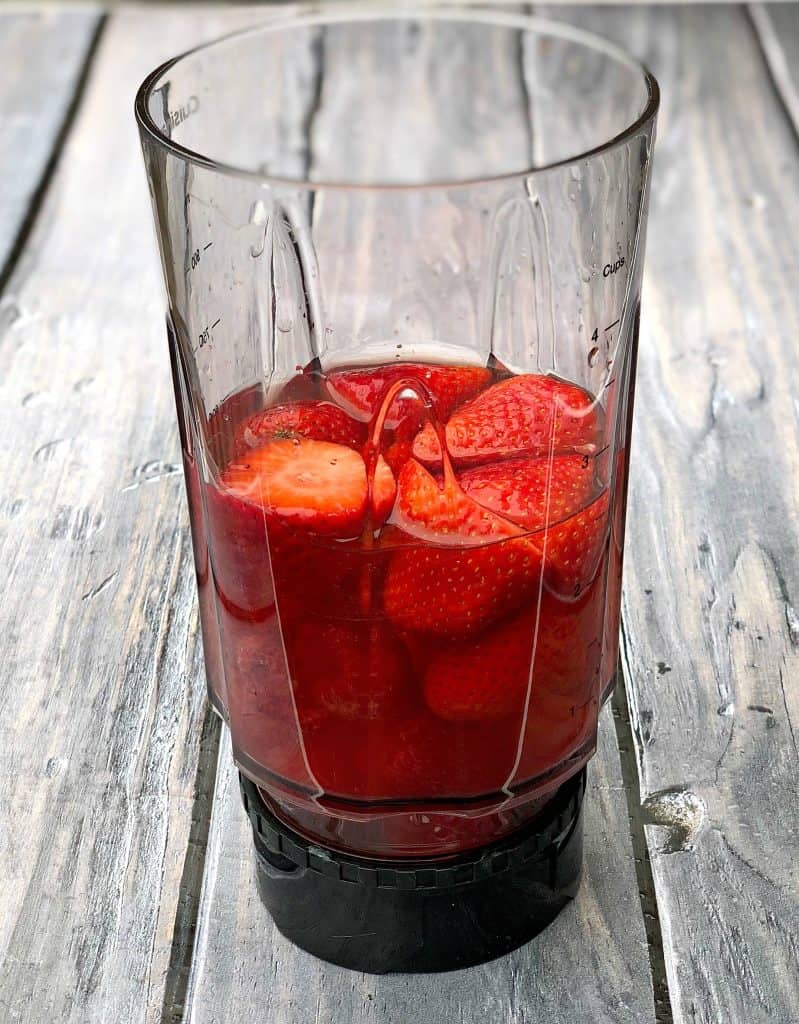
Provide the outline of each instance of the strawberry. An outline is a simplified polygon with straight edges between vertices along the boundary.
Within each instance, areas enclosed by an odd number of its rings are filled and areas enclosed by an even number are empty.
[[[531,707],[535,705],[539,694],[546,693],[561,702],[565,698],[584,704],[597,694],[597,680],[601,653],[604,595],[600,580],[595,580],[577,602],[565,602],[544,591],[541,597],[536,639]]]
[[[289,404],[277,405],[261,410],[242,422],[237,429],[234,438],[234,450],[237,458],[244,456],[252,449],[272,440],[301,437],[345,445],[360,450],[366,439],[366,428],[363,423],[353,419],[334,403],[319,401],[302,401]]]
[[[407,801],[479,796],[499,791],[512,770],[519,725],[514,719],[479,724],[446,722],[424,710],[402,716],[373,720],[324,717],[315,706],[306,708],[298,698],[298,709],[308,761],[316,780],[328,795],[354,799]],[[394,829],[396,823],[387,821],[385,826]]]
[[[481,505],[531,531],[537,531],[550,524],[559,523],[584,506],[590,497],[593,488],[594,470],[593,461],[586,456],[565,455],[547,459],[515,459],[467,470],[460,475],[459,482],[465,493]]]
[[[395,475],[398,476],[405,464],[412,458],[413,448],[413,439],[409,440],[396,440],[385,450],[384,454],[385,460]]]
[[[369,790],[368,757],[368,741],[380,723],[347,721],[333,718],[326,714],[315,704],[306,705],[298,693],[297,704],[305,753],[313,777],[328,796],[341,796],[345,798],[367,798],[372,795]]]
[[[510,773],[514,759],[518,725],[511,720],[479,725],[446,722],[428,713],[421,713],[393,724],[384,737],[383,756],[373,772],[379,779],[380,795],[385,798],[403,799],[471,797],[499,791]]]
[[[544,534],[530,539],[540,550],[545,566],[545,581],[552,592],[564,598],[573,599],[578,597],[596,575],[608,537],[609,494],[607,489],[588,506],[559,524],[549,527]]]
[[[398,479],[397,496],[392,522],[408,534],[436,543],[451,543],[470,544],[479,543],[481,538],[496,539],[521,535],[523,530],[480,505],[465,493],[450,473],[441,484],[413,458],[404,465]]]
[[[538,587],[541,567],[540,554],[515,525],[474,503],[448,473],[442,486],[413,459],[402,470],[393,522],[408,534],[425,540],[425,545],[400,548],[391,556],[384,588],[384,607],[397,628],[449,636],[469,636],[516,608]]]
[[[223,624],[223,642],[231,728],[235,749],[270,772],[307,788],[313,786],[302,756],[290,682],[283,649],[283,638],[274,615],[268,622],[255,624],[226,619]]]
[[[427,547],[397,551],[390,564],[384,590],[384,605],[392,621],[400,628],[453,637],[472,635],[521,605],[537,587],[541,568],[540,554],[524,540],[509,540],[500,544],[469,548],[439,548]]]
[[[589,395],[575,385],[551,376],[528,374],[499,381],[453,414],[446,426],[446,447],[455,463],[469,465],[522,454],[544,454],[565,449],[593,450],[598,441],[599,421],[595,407]],[[414,457],[427,464],[441,462],[439,438],[428,423],[417,437],[414,446]]]
[[[527,609],[523,613],[468,642],[461,641],[442,650],[431,659],[424,680],[424,696],[429,709],[443,719],[459,722],[478,722],[521,713],[530,677],[536,621],[536,613]]]
[[[296,366],[294,375],[282,382],[275,399],[281,403],[292,403],[316,400],[324,397],[324,378],[318,359],[314,359],[304,367]]]
[[[288,652],[295,692],[305,705],[315,704],[324,712],[337,718],[373,720],[398,717],[406,710],[411,698],[410,665],[404,647],[384,624],[377,622],[354,623],[322,621],[304,624],[292,636]]]
[[[404,421],[410,420],[414,434],[424,422],[424,401],[429,393],[436,415],[443,423],[457,407],[486,387],[491,377],[490,371],[483,367],[429,365],[414,363],[397,363],[377,368],[359,368],[336,371],[328,376],[328,386],[335,398],[346,408],[363,418],[371,419],[378,411],[381,403],[390,386],[401,380],[417,381],[423,386],[417,391],[399,395],[393,402],[385,422],[387,429],[397,429]]]
[[[516,778],[521,781],[547,772],[571,758],[589,739],[589,730],[596,730],[600,682],[603,588],[597,579],[578,602],[563,602],[544,592],[541,601],[530,697],[525,721],[524,738]]]
[[[233,617],[261,622],[272,614],[275,600],[267,539],[267,527],[262,510],[221,487],[210,485],[205,486],[205,506],[207,514],[208,545],[213,581],[218,599]]]
[[[262,510],[262,514],[283,526],[301,528],[320,534],[346,537],[358,534],[365,522],[367,499],[367,481],[366,466],[360,454],[345,446],[322,441],[295,438],[274,440],[250,451],[248,455],[229,465],[223,474],[221,483],[227,493]],[[383,459],[379,457],[375,474],[373,498],[373,519],[379,523],[385,519],[393,504],[395,489],[393,474]]]
[[[357,540],[346,542],[300,534],[293,531],[270,529],[270,549],[275,593],[281,619],[289,627],[314,620],[318,617],[360,620],[374,617],[376,610],[380,610],[380,591],[389,553],[380,549],[365,550]]]
[[[595,575],[605,542],[607,530],[608,494],[604,492],[590,504],[585,506],[595,488],[594,460],[587,456],[565,455],[547,459],[513,459],[464,471],[458,480],[465,493],[488,509],[539,535],[529,538],[545,560],[545,577],[552,590],[560,596],[576,598]]]

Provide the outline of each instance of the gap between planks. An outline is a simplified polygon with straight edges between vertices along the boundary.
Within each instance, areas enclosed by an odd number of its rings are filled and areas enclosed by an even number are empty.
[[[72,97],[67,107],[61,124],[52,144],[51,152],[42,172],[41,177],[29,200],[28,206],[6,258],[0,270],[0,298],[4,294],[5,288],[26,248],[29,238],[37,219],[43,199],[48,190],[58,165],[67,138],[80,108],[98,49],[108,18],[108,13],[101,13],[87,50],[81,70],[76,82]]]
[[[194,951],[202,888],[207,858],[207,850],[216,782],[220,746],[223,724],[211,705],[207,701],[198,755],[191,823],[172,932],[172,946],[165,984],[161,1020],[162,1024],[179,1024],[183,1019]]]
[[[630,833],[640,901],[646,935],[655,1004],[656,1024],[673,1024],[674,1020],[669,993],[661,925],[648,847],[643,826],[652,823],[641,800],[637,758],[626,692],[626,683],[620,667],[611,701],[612,714],[620,760],[622,780],[627,801]],[[624,629],[620,642],[624,643]]]

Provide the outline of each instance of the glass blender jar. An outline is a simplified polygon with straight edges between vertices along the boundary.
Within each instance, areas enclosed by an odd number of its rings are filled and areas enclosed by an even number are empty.
[[[438,970],[478,962],[512,949],[542,929],[577,891],[585,767],[595,748],[599,710],[612,689],[617,661],[625,499],[649,179],[659,89],[651,74],[608,43],[561,24],[490,10],[430,6],[401,13],[376,5],[365,8],[290,9],[265,23],[168,61],[145,80],[135,102],[167,291],[167,328],[185,468],[210,701],[228,724],[254,838],[261,896],[284,934],[325,960],[368,971]]]

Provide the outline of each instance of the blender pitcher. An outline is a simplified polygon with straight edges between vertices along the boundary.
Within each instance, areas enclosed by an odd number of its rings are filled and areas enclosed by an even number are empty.
[[[613,686],[617,657],[626,486],[649,176],[659,89],[651,75],[612,45],[567,26],[496,11],[431,6],[402,12],[337,6],[325,13],[301,7],[167,62],[145,80],[135,102],[167,291],[167,327],[186,477],[210,701],[228,724],[255,843],[260,893],[281,932],[325,960],[368,971],[438,970],[479,962],[515,947],[543,928],[576,892],[580,876],[585,765],[595,749],[598,713]]]

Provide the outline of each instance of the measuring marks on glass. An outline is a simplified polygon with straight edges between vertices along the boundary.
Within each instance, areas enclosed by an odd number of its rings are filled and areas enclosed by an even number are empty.
[[[613,367],[618,340],[618,328],[624,316],[623,312],[605,326],[594,325],[589,337],[591,346],[587,354],[588,366],[593,369],[604,359],[604,376],[603,389],[611,386],[614,382]],[[604,264],[601,273],[602,278],[606,284],[618,287],[616,275],[620,275],[620,279],[628,278],[627,259],[623,254],[622,245],[617,243],[616,248],[616,258]],[[622,311],[626,306],[626,295],[622,305]],[[595,263],[593,268],[599,273]]]
[[[589,366],[593,368],[597,364],[600,354],[600,329],[596,327],[591,335],[592,348],[589,350],[587,358]],[[606,351],[610,351],[613,341],[612,331],[619,325],[621,318],[618,318],[602,330],[602,340],[605,346]],[[612,362],[608,359],[607,367],[608,371]]]
[[[203,246],[202,250],[196,249],[192,252],[186,274],[187,278],[190,276],[191,272],[195,271],[202,261],[202,254],[212,247],[213,243],[210,241]]]
[[[206,327],[197,335],[198,349],[201,349],[207,345],[212,338],[212,332],[221,322],[221,318],[217,318],[215,322],[209,326]]]
[[[202,265],[204,256],[213,245],[213,241],[209,241],[201,247],[192,249],[185,272],[186,279],[188,284],[195,273]],[[193,351],[198,351],[207,346],[213,339],[213,331],[221,322],[221,317],[217,317],[213,323],[208,324],[199,331],[193,341]]]

